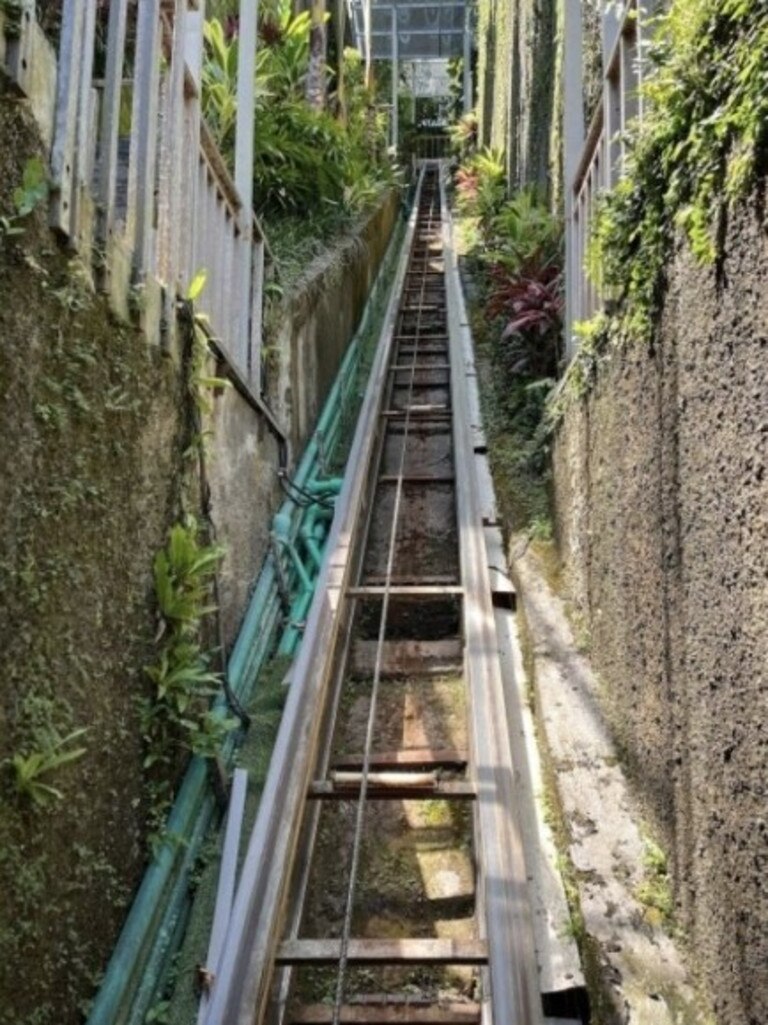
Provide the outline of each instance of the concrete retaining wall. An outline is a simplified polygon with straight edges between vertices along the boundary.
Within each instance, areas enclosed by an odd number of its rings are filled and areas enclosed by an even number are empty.
[[[605,709],[650,816],[662,830],[671,855],[679,917],[688,931],[702,979],[709,987],[721,1025],[757,1025],[768,1020],[768,804],[766,797],[768,752],[768,588],[766,584],[768,411],[768,239],[759,206],[736,211],[728,225],[723,273],[699,267],[682,251],[675,260],[658,348],[614,353],[601,370],[597,386],[586,401],[571,404],[554,447],[557,528],[574,620],[601,678]]]
[[[399,198],[393,191],[362,226],[358,237],[346,240],[309,269],[287,301],[268,375],[271,407],[289,439],[292,463],[296,463],[312,432],[363,311],[367,295],[385,253],[397,215]],[[271,520],[283,498],[278,483],[278,441],[268,428],[267,421],[253,410],[237,390],[231,387],[216,398],[211,427],[213,434],[209,472],[213,508],[218,534],[228,547],[222,570],[222,605],[227,643],[233,642],[251,589],[267,551]]]

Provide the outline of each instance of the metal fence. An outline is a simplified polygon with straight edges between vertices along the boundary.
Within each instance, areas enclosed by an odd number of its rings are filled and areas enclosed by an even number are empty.
[[[574,327],[576,323],[588,320],[602,310],[605,300],[598,267],[589,258],[590,243],[593,236],[600,196],[618,182],[625,172],[627,149],[627,129],[631,121],[642,116],[642,95],[640,90],[642,75],[641,40],[643,6],[634,0],[625,6],[612,31],[605,31],[606,50],[603,94],[585,137],[567,195],[567,267],[568,313],[566,332],[567,351],[572,354],[575,348]]]
[[[170,311],[198,271],[205,270],[208,279],[198,302],[227,358],[249,384],[258,390],[264,271],[264,241],[252,208],[254,91],[257,4],[241,0],[235,161],[232,175],[201,115],[201,77],[203,58],[203,10],[196,0],[110,0],[108,6],[96,0],[62,0],[56,54],[36,21],[35,0],[22,0],[20,19],[0,58],[19,91],[29,97],[51,147],[51,224],[84,259],[99,257],[103,284],[113,297],[121,292],[141,299],[148,334],[159,334],[160,323],[172,331]],[[157,298],[154,328],[146,311],[153,293]]]

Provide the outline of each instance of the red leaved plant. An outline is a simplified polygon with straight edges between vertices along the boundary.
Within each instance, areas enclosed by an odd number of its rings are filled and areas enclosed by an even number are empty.
[[[560,330],[563,307],[562,275],[558,267],[529,265],[516,274],[512,274],[501,263],[489,268],[493,286],[485,308],[489,318],[506,317],[506,323],[501,335],[502,349],[507,369],[510,374],[538,377],[552,376],[556,372],[557,350],[557,338]]]

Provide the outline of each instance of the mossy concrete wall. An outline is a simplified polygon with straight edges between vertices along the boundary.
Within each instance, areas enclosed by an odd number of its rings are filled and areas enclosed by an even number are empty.
[[[182,492],[194,510],[197,488],[189,455],[190,393],[180,364],[110,312],[107,298],[94,294],[89,272],[62,250],[47,227],[44,205],[25,221],[19,238],[0,239],[0,425],[4,442],[0,457],[0,802],[0,1025],[75,1025],[95,989],[146,861],[148,808],[139,700],[150,691],[144,668],[157,657],[152,561],[180,513]],[[228,641],[234,637],[266,549],[270,518],[280,499],[277,483],[277,443],[263,419],[234,388],[214,397],[209,472],[218,539],[229,547],[223,575],[223,611]],[[379,212],[359,267],[326,279],[316,299],[315,332],[298,331],[277,359],[287,380],[303,383],[286,390],[279,410],[298,457],[334,376],[364,299],[364,289],[387,242],[382,235],[393,221]],[[11,196],[31,155],[45,152],[24,104],[0,93],[0,215],[13,214]],[[80,726],[87,727],[82,758],[38,777],[62,793],[41,809],[15,791],[11,758],[35,752]]]
[[[552,178],[558,179],[560,99],[557,88],[560,64],[558,43],[559,5],[565,0],[481,0],[478,10],[478,97],[479,135],[481,144],[504,150],[511,189],[534,183],[547,188]]]
[[[768,249],[763,194],[753,206],[743,206],[730,217],[721,272],[697,266],[683,249],[674,262],[658,344],[652,349],[614,351],[601,367],[596,386],[586,400],[571,402],[556,439],[554,484],[557,530],[574,620],[602,681],[605,710],[651,819],[661,829],[671,857],[678,916],[691,941],[692,961],[710,992],[721,1025],[757,1025],[768,1020],[768,813],[766,771],[768,760],[768,591],[765,554],[768,549],[768,306]]]
[[[367,296],[387,248],[398,213],[400,196],[393,190],[372,214],[363,219],[354,235],[341,241],[310,266],[284,302],[276,337],[268,357],[267,380],[272,407],[289,440],[292,471],[315,426],[363,312]],[[227,390],[214,399],[212,459],[208,469],[218,533],[229,545],[222,567],[221,582],[225,638],[229,644],[234,640],[251,587],[268,548],[271,518],[285,497],[278,484],[279,449],[276,437],[233,388]]]

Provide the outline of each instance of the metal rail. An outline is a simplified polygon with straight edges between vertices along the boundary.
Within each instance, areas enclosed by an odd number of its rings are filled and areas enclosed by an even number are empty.
[[[493,585],[488,566],[475,453],[477,441],[467,397],[466,323],[438,162],[423,168],[401,263],[353,446],[329,549],[297,663],[268,781],[248,850],[220,962],[217,966],[205,1025],[297,1025],[301,1022],[428,1022],[432,1025],[474,1021],[504,1025],[539,1025],[543,1021],[530,919],[527,877],[515,811],[515,782],[495,630]],[[472,843],[477,863],[469,936],[356,936],[363,830],[373,802],[436,800],[469,803],[474,810]],[[381,751],[378,699],[385,680],[406,676],[421,680],[451,670],[465,681],[469,750]],[[331,805],[353,806],[351,856],[339,851],[338,863],[346,874],[341,934],[302,936],[320,816]],[[349,993],[348,969],[354,965],[405,971],[417,966],[457,966],[476,975],[476,992],[448,1004],[428,994]],[[362,751],[333,762],[332,751],[346,687],[360,675],[371,684]],[[330,966],[336,974],[331,1003],[297,1002],[298,974],[308,966]]]

